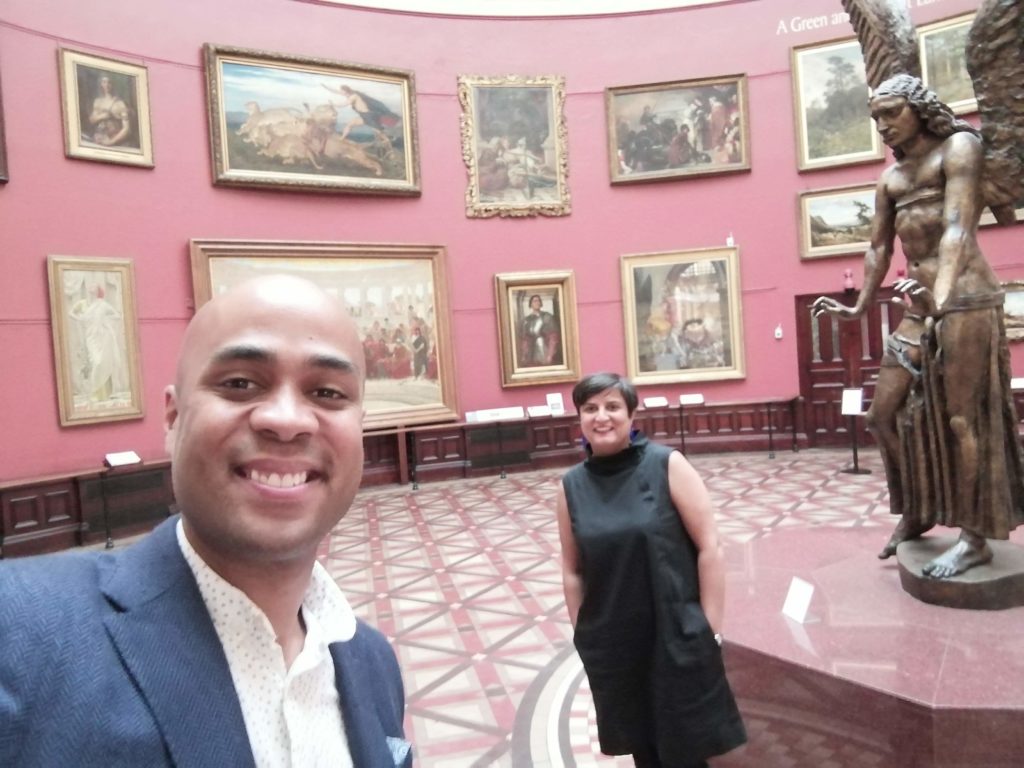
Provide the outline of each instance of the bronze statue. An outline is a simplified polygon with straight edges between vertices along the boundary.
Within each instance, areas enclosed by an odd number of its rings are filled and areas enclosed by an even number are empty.
[[[1024,108],[1019,95],[1024,79],[1024,0],[984,0],[968,37],[968,64],[980,106],[982,132],[960,119],[920,82],[915,37],[903,0],[843,0],[864,51],[869,84],[873,90],[869,106],[879,134],[897,159],[878,180],[870,246],[865,256],[864,287],[853,308],[823,296],[811,305],[816,316],[828,313],[845,320],[858,318],[870,307],[891,263],[896,236],[907,259],[907,274],[894,285],[906,309],[902,321],[890,336],[866,420],[881,447],[892,511],[902,518],[878,557],[891,557],[900,542],[915,538],[937,524],[961,528],[957,544],[924,566],[923,574],[943,580],[993,559],[986,538],[1003,539],[1024,519],[1024,472],[1010,385],[1009,352],[1004,332],[1001,284],[981,252],[975,237],[980,214],[987,204],[1001,225],[1014,222],[1014,202],[1024,196]]]

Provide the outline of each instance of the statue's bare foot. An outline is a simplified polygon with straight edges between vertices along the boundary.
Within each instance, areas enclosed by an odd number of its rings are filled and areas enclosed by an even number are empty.
[[[907,521],[906,517],[901,517],[900,521],[890,537],[888,541],[878,555],[878,559],[887,559],[896,553],[898,546],[901,542],[917,538],[930,529],[933,525],[923,525],[916,523]]]
[[[926,576],[937,579],[946,579],[956,575],[976,566],[990,562],[993,558],[993,553],[985,539],[967,531],[962,531],[959,539],[953,546],[924,566],[921,571]]]

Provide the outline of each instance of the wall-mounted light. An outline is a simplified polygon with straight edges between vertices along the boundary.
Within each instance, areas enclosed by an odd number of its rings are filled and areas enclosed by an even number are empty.
[[[855,286],[853,276],[853,269],[846,269],[843,274],[843,289],[845,293],[851,293],[855,291]]]

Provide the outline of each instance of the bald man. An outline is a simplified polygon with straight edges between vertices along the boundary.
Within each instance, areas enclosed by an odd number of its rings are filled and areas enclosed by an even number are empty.
[[[361,482],[364,360],[356,329],[344,308],[310,282],[280,275],[246,282],[201,307],[186,330],[174,383],[165,393],[165,423],[175,496],[181,511],[137,544],[118,553],[70,553],[0,564],[0,766],[345,766],[381,768],[412,765],[411,750],[403,735],[404,694],[396,657],[383,635],[355,618],[343,595],[315,557],[318,544],[347,511]]]

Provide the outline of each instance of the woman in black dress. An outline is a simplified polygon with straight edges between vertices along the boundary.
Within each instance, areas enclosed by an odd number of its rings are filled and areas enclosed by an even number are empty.
[[[583,378],[572,391],[588,453],[586,460],[565,474],[557,501],[566,604],[575,631],[574,642],[587,672],[596,710],[601,751],[610,755],[631,754],[637,767],[698,768],[709,757],[729,751],[747,740],[744,727],[724,672],[720,647],[725,581],[725,570],[710,499],[702,480],[681,453],[649,441],[631,429],[638,395],[629,381],[615,373],[598,373]]]

